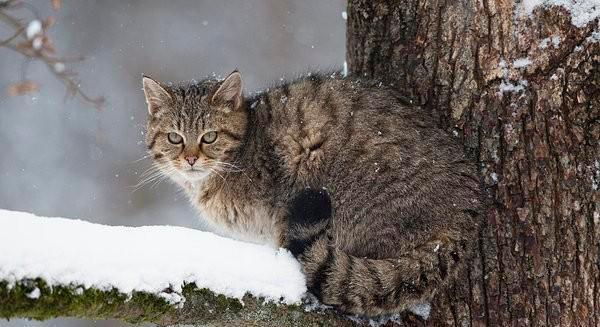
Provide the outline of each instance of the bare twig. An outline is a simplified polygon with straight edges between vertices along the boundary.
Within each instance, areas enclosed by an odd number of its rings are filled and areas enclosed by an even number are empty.
[[[20,28],[22,29],[17,30],[12,36],[7,39],[0,41],[0,47],[7,45],[12,41],[18,37],[22,32],[23,34],[24,29]]]
[[[104,97],[95,97],[91,96],[80,87],[76,72],[65,69],[65,63],[71,63],[84,60],[82,56],[68,57],[55,56],[55,50],[50,39],[47,35],[46,31],[53,24],[54,20],[51,16],[42,22],[40,21],[38,11],[30,4],[17,0],[0,1],[0,24],[4,25],[13,30],[13,34],[6,39],[0,41],[0,47],[9,49],[26,58],[42,62],[47,66],[49,70],[65,87],[67,97],[72,96],[77,96],[99,108],[104,104]],[[12,15],[9,11],[15,9],[25,7],[36,16],[36,24],[41,25],[39,29],[28,28],[32,23],[24,23],[22,18]],[[13,95],[36,91],[38,87],[23,87],[23,85],[34,85],[23,75],[22,81],[9,87],[9,93]],[[52,8],[57,11],[60,7],[60,1],[55,0],[51,2]],[[23,90],[23,92],[15,92],[15,90]]]

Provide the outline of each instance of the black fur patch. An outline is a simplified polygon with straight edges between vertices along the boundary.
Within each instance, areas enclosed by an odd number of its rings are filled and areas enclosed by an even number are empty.
[[[295,225],[311,225],[330,218],[332,213],[332,209],[331,200],[328,193],[322,189],[317,189],[307,188],[298,193],[291,202],[289,208],[288,224],[292,227]]]
[[[288,236],[287,247],[292,253],[296,257],[303,253],[307,249],[325,232],[325,228],[315,229],[314,234],[298,236],[293,234],[294,229],[299,226],[308,227],[313,226],[318,223],[331,218],[332,211],[331,200],[326,191],[321,189],[312,189],[308,188],[298,193],[291,202],[288,211],[288,230],[292,232]]]

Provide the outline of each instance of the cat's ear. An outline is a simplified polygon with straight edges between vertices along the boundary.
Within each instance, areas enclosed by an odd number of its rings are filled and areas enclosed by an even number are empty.
[[[159,108],[163,106],[168,104],[172,99],[172,98],[168,91],[163,87],[158,82],[147,76],[143,76],[142,82],[146,101],[150,115],[155,115]]]
[[[232,110],[236,110],[240,108],[243,100],[242,95],[242,85],[241,74],[236,70],[229,75],[220,85],[212,96],[211,101],[216,104],[223,104],[230,105]]]

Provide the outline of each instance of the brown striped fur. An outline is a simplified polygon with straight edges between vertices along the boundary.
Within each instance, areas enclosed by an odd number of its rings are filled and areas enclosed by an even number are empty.
[[[302,263],[309,289],[323,302],[353,314],[374,315],[398,312],[429,299],[459,272],[473,249],[480,225],[480,186],[476,165],[465,157],[461,145],[450,135],[438,128],[425,110],[407,103],[395,93],[370,81],[325,75],[313,75],[280,85],[249,97],[241,96],[241,76],[236,71],[222,82],[211,80],[174,86],[161,85],[149,79],[143,79],[149,110],[147,141],[150,150],[161,169],[183,187],[203,218],[219,232],[238,239],[287,247]],[[199,154],[198,173],[189,173],[184,158],[187,153]],[[173,131],[180,133],[187,141],[177,146],[168,142],[167,134]],[[213,130],[220,135],[213,144],[204,144],[200,140],[203,133]]]

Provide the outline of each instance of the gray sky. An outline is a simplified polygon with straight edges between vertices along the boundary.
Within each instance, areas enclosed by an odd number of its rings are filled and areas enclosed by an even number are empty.
[[[345,9],[345,1],[302,0],[208,1],[142,1],[105,0],[101,1],[64,1],[51,35],[60,54],[81,54],[87,57],[86,61],[73,66],[80,74],[82,87],[90,93],[106,96],[108,103],[100,112],[79,99],[64,100],[64,88],[46,69],[44,65],[34,62],[24,65],[23,59],[7,49],[0,49],[0,208],[32,212],[40,215],[78,218],[106,224],[131,226],[165,224],[202,228],[199,220],[175,186],[166,181],[153,188],[148,186],[132,192],[142,173],[150,165],[149,159],[138,160],[146,154],[142,135],[146,111],[141,86],[142,72],[162,81],[199,79],[209,74],[225,75],[236,68],[242,72],[246,92],[265,88],[273,81],[316,69],[341,69],[345,53],[345,23],[341,14]],[[20,80],[24,66],[28,78],[41,83],[41,92],[21,97],[8,97],[5,91],[7,86]],[[44,324],[19,320],[10,322],[0,320],[1,326],[114,326],[116,322],[85,322],[77,320],[55,320]],[[38,9],[41,16],[54,15],[46,0],[28,1]],[[0,37],[4,38],[8,32],[0,26]]]

